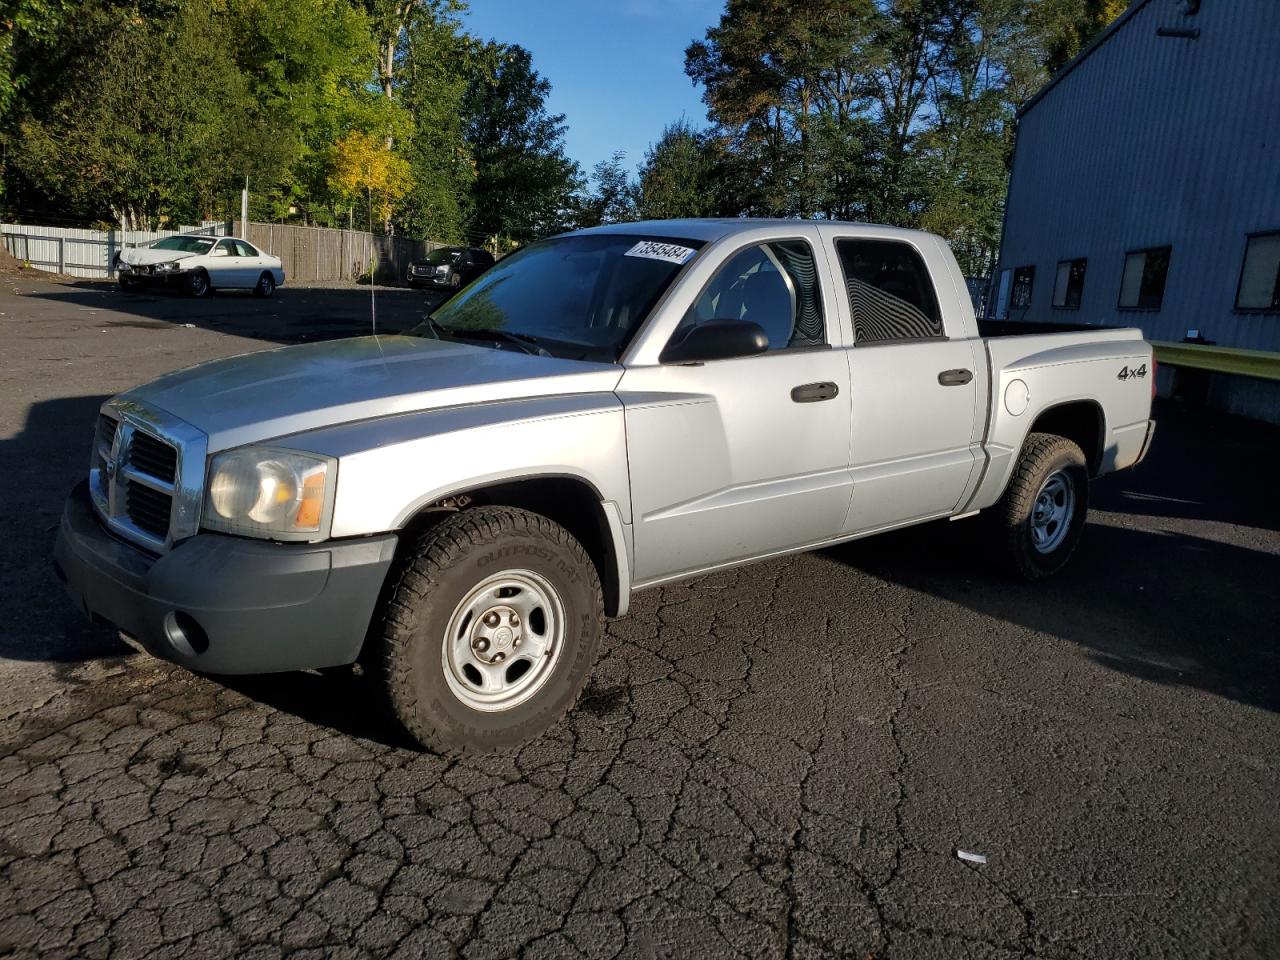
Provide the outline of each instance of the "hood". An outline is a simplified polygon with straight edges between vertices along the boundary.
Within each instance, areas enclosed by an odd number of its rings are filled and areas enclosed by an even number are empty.
[[[121,398],[160,408],[208,434],[210,452],[357,420],[462,405],[539,396],[613,391],[621,375],[621,368],[613,364],[565,360],[482,346],[404,336],[375,336],[292,346],[209,362],[167,375],[130,391]]]
[[[196,254],[174,250],[160,250],[147,247],[141,248],[126,248],[120,251],[120,261],[133,265],[144,265],[181,260],[195,255]]]

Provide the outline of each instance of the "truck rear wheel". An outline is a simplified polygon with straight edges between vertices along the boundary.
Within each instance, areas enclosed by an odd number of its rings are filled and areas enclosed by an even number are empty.
[[[454,515],[431,528],[406,554],[391,582],[385,604],[380,646],[370,659],[371,672],[381,680],[396,719],[420,744],[442,752],[488,752],[519,745],[544,732],[573,706],[587,681],[604,627],[603,597],[597,571],[582,546],[564,528],[537,514],[514,508],[482,506]]]
[[[1033,433],[1028,436],[1013,475],[1003,496],[990,512],[996,538],[1007,566],[1015,573],[1029,580],[1039,580],[1058,572],[1065,566],[1080,540],[1087,517],[1089,486],[1088,470],[1084,454],[1076,443],[1058,435]]]

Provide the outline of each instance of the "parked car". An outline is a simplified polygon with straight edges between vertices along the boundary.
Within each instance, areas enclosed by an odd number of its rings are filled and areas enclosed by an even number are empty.
[[[485,249],[468,247],[441,247],[432,251],[424,258],[411,262],[406,273],[406,282],[411,287],[440,287],[456,289],[470,282],[494,264],[494,257]]]
[[[365,663],[408,732],[440,751],[489,750],[517,744],[546,729],[571,707],[587,681],[607,617],[625,616],[632,593],[698,574],[941,518],[986,514],[990,553],[1026,579],[1041,579],[1063,568],[1084,531],[1091,478],[1138,464],[1151,443],[1152,350],[1135,328],[983,337],[955,259],[939,237],[908,230],[832,222],[687,220],[607,226],[536,242],[507,257],[408,334],[306,344],[207,363],[127,391],[102,405],[89,475],[67,501],[54,554],[77,602],[167,659],[207,673],[256,673]]]
[[[249,289],[259,296],[270,297],[286,279],[280,258],[264,253],[247,241],[234,237],[217,237],[201,235],[178,235],[161,239],[142,247],[124,249],[117,255],[116,268],[118,283],[124,291],[151,285],[158,285],[183,290],[196,297],[203,297],[217,289]]]

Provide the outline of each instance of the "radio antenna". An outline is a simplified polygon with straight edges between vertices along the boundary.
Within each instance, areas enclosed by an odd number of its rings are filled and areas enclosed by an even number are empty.
[[[372,230],[372,186],[368,187],[368,214],[370,253],[370,282],[371,298],[370,302],[372,335],[376,337],[377,333],[376,320],[376,302],[375,298],[376,276],[376,269],[377,261]]]

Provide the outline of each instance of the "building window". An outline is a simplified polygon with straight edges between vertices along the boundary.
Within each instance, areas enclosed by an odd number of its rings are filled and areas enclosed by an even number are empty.
[[[1118,306],[1122,309],[1157,311],[1161,309],[1172,247],[1165,246],[1126,253],[1126,257]]]
[[[1031,307],[1035,270],[1035,266],[1023,266],[1014,269],[1010,306],[1014,309],[1025,310]]]
[[[1271,312],[1280,312],[1280,231],[1270,233],[1250,235],[1248,239],[1236,299],[1235,309]]]
[[[1052,303],[1053,308],[1078,310],[1080,306],[1087,263],[1086,257],[1059,262],[1057,272]]]

